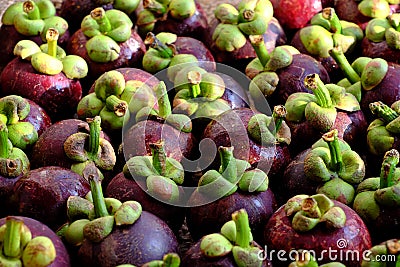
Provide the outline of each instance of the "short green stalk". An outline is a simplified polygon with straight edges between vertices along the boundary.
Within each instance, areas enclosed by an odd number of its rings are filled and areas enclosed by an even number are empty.
[[[393,149],[391,150],[390,150],[385,154],[381,169],[380,178],[380,189],[383,189],[394,185],[396,181],[396,178],[394,174],[395,172],[396,167],[399,162],[399,153],[397,150]]]
[[[344,75],[348,80],[351,84],[353,84],[360,81],[360,77],[348,61],[346,57],[343,52],[342,48],[339,46],[334,46],[329,52],[329,53],[339,66],[341,69]]]
[[[108,18],[107,18],[105,10],[103,8],[99,7],[100,8],[94,8],[96,9],[92,10],[90,14],[92,18],[96,21],[99,27],[99,31],[103,33],[107,33],[108,32],[112,29],[111,24]]]
[[[89,144],[88,151],[90,154],[92,158],[96,158],[99,150],[100,144],[101,123],[101,119],[100,116],[97,116],[93,118],[88,118],[87,121],[89,125]]]
[[[165,83],[164,82],[160,82],[157,87],[156,92],[156,96],[158,100],[158,105],[159,109],[158,113],[159,117],[165,119],[170,115],[172,114],[171,106]]]
[[[324,134],[322,137],[324,141],[328,144],[330,152],[331,158],[331,168],[337,173],[341,171],[343,166],[342,156],[339,142],[338,137],[338,131],[336,129]]]
[[[342,27],[339,19],[334,9],[335,8],[329,7],[328,8],[324,8],[322,11],[322,16],[330,22],[331,26],[331,31],[334,33],[342,34]]]
[[[96,218],[105,217],[105,216],[109,216],[103,194],[102,189],[101,181],[99,175],[97,167],[92,163],[87,165],[83,172],[83,177],[89,181],[91,189],[91,191],[94,207]]]
[[[312,90],[317,100],[318,105],[324,108],[331,108],[333,104],[328,90],[326,86],[320,78],[318,74],[311,74],[306,77],[304,82],[306,87],[311,90]]]
[[[146,36],[144,43],[152,48],[157,50],[158,51],[160,56],[164,58],[172,58],[174,55],[175,54],[173,49],[160,41],[153,32],[149,32]]]
[[[224,177],[227,180],[232,183],[236,183],[237,181],[237,167],[236,160],[233,153],[234,148],[232,146],[230,147],[220,147],[219,150],[218,149],[221,161],[221,165],[220,172]]]
[[[249,38],[251,44],[256,53],[257,57],[259,60],[262,66],[265,67],[266,63],[269,61],[270,57],[270,55],[266,47],[263,36],[261,35],[250,35]]]
[[[239,247],[244,248],[249,248],[250,246],[250,242],[252,241],[251,236],[251,230],[249,225],[249,221],[247,212],[243,209],[237,211],[232,214],[232,219],[235,223],[236,227],[236,238],[235,242]]]
[[[188,80],[189,82],[190,92],[192,97],[195,98],[201,93],[200,85],[201,79],[201,73],[197,71],[189,71],[187,75]]]
[[[369,104],[369,107],[372,113],[377,117],[383,120],[387,123],[389,123],[398,117],[399,117],[395,110],[394,110],[382,102],[381,101],[377,101]]]
[[[34,1],[28,0],[30,1],[25,1],[23,5],[23,11],[28,14],[28,18],[32,20],[36,20],[40,19],[40,11],[38,7]]]
[[[150,145],[152,156],[152,163],[154,167],[161,176],[165,176],[166,172],[167,158],[164,148],[164,142],[162,141],[158,141],[160,142],[152,143]]]
[[[3,244],[3,252],[6,257],[15,258],[20,257],[21,255],[21,249],[20,251],[21,243],[21,233],[23,224],[23,220],[14,219],[16,218],[7,217],[6,222],[6,227],[4,239]]]
[[[57,42],[59,37],[59,33],[57,29],[53,28],[49,28],[46,34],[46,38],[48,46],[48,54],[53,57],[56,57],[57,55]]]
[[[9,156],[8,135],[8,129],[6,125],[6,124],[1,121],[0,122],[0,158],[1,158],[7,159]]]
[[[278,132],[280,129],[282,125],[282,123],[287,114],[287,111],[284,105],[277,105],[276,107],[275,105],[272,115],[272,119],[270,123],[269,128],[272,127],[273,123],[275,126],[275,131],[273,132],[275,137],[276,137]]]

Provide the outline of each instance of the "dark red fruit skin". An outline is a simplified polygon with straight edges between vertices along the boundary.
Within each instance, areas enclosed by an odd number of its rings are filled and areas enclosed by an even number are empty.
[[[362,254],[372,246],[369,232],[365,224],[355,211],[338,201],[334,201],[335,205],[343,209],[346,215],[346,222],[344,227],[339,229],[328,230],[322,223],[318,225],[313,229],[304,233],[298,233],[292,227],[291,222],[291,218],[287,217],[283,205],[278,209],[270,219],[264,228],[264,238],[263,243],[268,247],[268,251],[276,250],[274,251],[285,250],[287,255],[292,249],[302,249],[315,252],[318,258],[323,257],[323,260],[318,259],[318,263],[324,263],[331,262],[328,251],[331,250],[331,255],[335,255],[339,259],[340,255],[344,255],[339,260],[348,267],[355,267],[360,265],[363,259]],[[279,262],[276,256],[273,260],[273,266],[287,266],[287,262]],[[357,251],[360,257],[348,257],[344,256]],[[346,244],[342,250],[338,245],[341,240],[345,240]]]
[[[321,0],[308,0],[302,1],[280,0],[271,0],[274,10],[274,17],[276,17],[284,29],[290,40],[292,38],[293,32],[305,26],[315,14],[319,13],[322,9],[322,5]]]
[[[218,257],[212,258],[204,256],[200,249],[201,240],[200,240],[191,246],[187,252],[183,255],[181,265],[183,267],[204,267],[202,266],[209,267],[236,267],[237,265],[234,260],[232,253],[222,257]],[[265,259],[261,266],[266,267],[270,267],[272,266],[271,262],[267,259]],[[254,245],[262,249],[257,243],[253,242]]]
[[[192,54],[197,58],[200,63],[199,65],[208,71],[211,72],[216,70],[216,66],[214,57],[211,52],[203,42],[204,38],[200,39],[196,39],[193,37],[186,37],[178,36],[174,44],[178,54]]]
[[[55,248],[56,252],[56,258],[48,267],[67,267],[71,266],[70,259],[68,252],[66,248],[59,237],[48,227],[44,224],[34,219],[28,217],[20,216],[13,216],[13,217],[23,221],[26,226],[28,227],[32,234],[32,238],[39,236],[45,236],[51,239]],[[0,226],[6,224],[6,218],[2,218],[0,221]]]
[[[233,153],[236,158],[248,161],[252,166],[260,169],[267,173],[271,183],[271,188],[274,189],[274,184],[280,180],[280,176],[286,166],[291,160],[291,158],[288,145],[283,144],[279,144],[269,147],[263,146],[251,139],[248,135],[247,128],[250,119],[254,114],[260,113],[248,108],[243,108],[225,112],[209,123],[204,131],[201,139],[209,139],[213,142],[207,145],[218,147],[223,146],[227,147],[231,146],[235,147]],[[204,166],[208,169],[217,169],[220,165],[220,160],[218,155],[211,155],[211,153],[202,154],[204,162],[209,162],[211,166]],[[211,148],[204,147],[204,151],[210,151]],[[193,182],[197,184],[198,180]]]
[[[369,108],[369,104],[376,101],[381,101],[389,106],[396,101],[400,99],[400,65],[394,63],[388,62],[389,67],[385,77],[378,85],[371,90],[367,91],[363,89],[363,94],[360,103],[362,111],[363,111],[368,122],[371,122],[374,118]]]
[[[53,122],[69,117],[73,115],[82,96],[82,88],[79,80],[73,79],[68,79],[62,72],[55,75],[51,75],[39,74],[33,67],[29,61],[25,61],[19,58],[15,58],[4,68],[0,78],[1,91],[0,95],[4,96],[16,94],[35,102],[43,108],[51,118]]]
[[[134,156],[138,156],[151,155],[150,144],[163,140],[164,142],[164,148],[167,156],[175,159],[180,162],[184,159],[193,159],[193,152],[197,146],[197,141],[193,134],[194,133],[184,133],[156,118],[152,119],[138,122],[129,128],[123,133],[122,146],[124,156],[126,160]]]
[[[400,223],[398,219],[400,215],[400,207],[388,207],[380,206],[380,212],[378,216],[372,224],[366,224],[370,230],[371,236],[374,244],[387,240],[394,237],[399,239],[400,235]]]
[[[362,53],[362,55],[368,57],[375,58],[379,57],[391,62],[398,64],[400,63],[400,50],[392,48],[388,46],[386,41],[377,42],[373,42],[368,39],[369,38],[364,37],[361,43]]]
[[[365,153],[366,143],[366,132],[368,127],[368,123],[363,111],[359,110],[354,112],[348,112],[338,111],[336,119],[331,129],[338,129],[338,137],[345,141],[355,150],[361,153]],[[291,129],[292,141],[289,147],[292,155],[294,155],[310,147],[314,143],[320,139],[324,133],[320,132],[310,125],[308,121],[305,121],[298,123],[288,121],[287,123],[290,129]],[[305,140],[304,136],[308,136]]]
[[[194,14],[188,18],[182,20],[178,20],[173,18],[169,16],[164,20],[160,20],[156,22],[154,28],[152,32],[156,34],[162,32],[168,32],[173,33],[179,36],[183,36],[195,38],[199,40],[204,40],[207,34],[208,30],[208,26],[207,15],[199,3],[196,3],[196,10]],[[136,14],[144,8],[140,5],[136,11]],[[145,38],[145,35],[140,37]]]
[[[72,54],[77,55],[85,59],[87,63],[89,68],[87,77],[84,78],[86,84],[89,86],[103,73],[114,69],[128,67],[136,67],[140,68],[142,65],[142,59],[146,50],[146,48],[141,37],[137,33],[133,28],[132,33],[130,38],[126,42],[119,43],[120,49],[119,57],[115,60],[110,62],[105,63],[101,63],[95,62],[91,60],[87,52],[86,48],[86,44],[89,39],[84,34],[80,28],[72,35],[68,43],[66,48],[67,54]]]
[[[40,45],[44,43],[44,42],[39,35],[35,36],[26,36],[19,33],[18,32],[13,25],[6,25],[2,24],[0,27],[0,48],[1,46],[0,53],[1,54],[0,61],[0,74],[3,69],[11,60],[15,58],[13,51],[15,46],[19,41],[24,40],[31,40]],[[70,31],[68,30],[58,39],[58,45],[64,48],[66,45],[70,36]]]
[[[49,166],[31,170],[14,184],[12,200],[17,215],[29,217],[40,221],[55,230],[60,226],[67,221],[66,206],[66,202],[69,196],[79,196],[84,197],[90,190],[90,186],[87,180],[69,169],[56,166]]]
[[[84,121],[76,119],[67,119],[55,123],[48,128],[43,133],[38,139],[34,146],[32,150],[32,154],[30,160],[32,168],[38,168],[48,166],[58,166],[69,169],[74,162],[65,155],[64,148],[64,143],[69,136],[76,133],[80,132],[82,128],[87,127],[88,130],[88,124]],[[105,139],[110,140],[108,136],[101,132],[100,137]]]
[[[268,100],[271,106],[275,105],[284,104],[290,95],[296,92],[305,92],[312,93],[312,91],[306,88],[304,84],[304,80],[307,75],[317,73],[321,79],[325,83],[330,83],[330,77],[328,72],[324,66],[318,61],[312,57],[306,54],[301,53],[293,55],[293,61],[288,67],[278,70],[277,73],[279,77],[279,82],[275,91]]]
[[[288,199],[296,195],[302,194],[306,194],[311,195],[315,194],[319,184],[307,178],[304,171],[304,160],[307,155],[310,151],[310,149],[306,149],[293,158],[293,159],[287,166],[282,176],[281,183],[281,187],[275,192],[276,196],[280,196],[280,204],[286,203]]]
[[[14,178],[6,177],[0,175],[0,201],[2,204],[0,207],[0,217],[2,217],[16,213],[14,208],[13,208],[11,200],[10,200],[12,195],[14,184],[24,175],[20,175]]]
[[[187,203],[191,206],[187,210],[187,215],[186,217],[188,228],[194,240],[198,240],[204,235],[212,233],[219,232],[224,223],[232,219],[232,213],[242,208],[247,211],[251,230],[255,241],[259,242],[262,236],[263,228],[277,208],[277,205],[274,194],[269,188],[267,191],[254,193],[246,193],[239,190],[229,196],[223,197],[213,202],[209,202],[208,197],[195,190]],[[209,203],[200,206],[198,203]]]
[[[205,43],[213,54],[216,62],[220,63],[225,64],[232,67],[244,72],[247,65],[251,60],[257,57],[257,56],[249,40],[247,40],[245,45],[241,48],[232,52],[221,51],[212,40],[213,33],[219,22],[214,18],[210,23],[209,32],[207,37]],[[266,31],[263,35],[265,43],[269,52],[270,52],[277,46],[286,44],[287,40],[286,34],[279,23],[277,19],[273,17],[269,23]]]
[[[132,225],[115,227],[110,235],[98,243],[93,243],[86,239],[83,243],[78,252],[78,257],[82,266],[110,267],[122,264],[132,264],[136,266],[141,266],[146,263],[153,260],[161,260],[165,254],[173,252],[178,253],[178,243],[176,237],[166,223],[154,215],[146,211],[142,211],[142,213],[138,220]]]
[[[105,191],[105,197],[116,198],[122,202],[130,200],[134,200],[140,202],[143,209],[157,216],[169,225],[169,226],[176,234],[184,222],[185,210],[181,207],[170,205],[160,201],[151,196],[147,191],[146,183],[138,179],[130,178],[126,177],[123,172],[119,172],[108,184]]]
[[[43,108],[34,102],[28,99],[27,100],[30,105],[30,111],[27,117],[21,121],[30,123],[33,125],[39,136],[52,124],[50,116],[47,113]]]

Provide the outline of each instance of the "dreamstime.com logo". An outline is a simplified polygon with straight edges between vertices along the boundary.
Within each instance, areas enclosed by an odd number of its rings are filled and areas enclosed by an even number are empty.
[[[214,101],[208,106],[203,104],[208,101],[206,96],[199,97],[193,101],[180,91],[186,89],[186,94],[190,94],[193,87],[187,90],[189,76],[183,77],[181,82],[171,81],[169,70],[164,70],[155,74],[134,93],[129,104],[130,117],[125,119],[122,131],[123,145],[122,149],[126,161],[135,156],[143,156],[143,151],[149,153],[149,135],[160,135],[156,137],[164,142],[165,152],[176,160],[180,162],[186,174],[201,174],[210,169],[219,169],[212,164],[219,160],[219,146],[233,147],[234,155],[239,154],[241,159],[246,160],[250,159],[251,143],[249,139],[247,129],[243,123],[242,119],[237,113],[233,112],[233,108],[247,107],[255,113],[261,112],[271,117],[272,113],[267,101],[261,91],[254,93],[249,98],[249,86],[251,82],[245,74],[227,65],[211,62],[199,62],[199,66],[204,69],[200,73],[210,72],[221,76],[226,93],[221,100]],[[198,157],[189,159],[182,148],[185,132],[172,131],[168,118],[163,120],[157,119],[158,123],[155,130],[154,123],[144,120],[133,122],[140,112],[138,110],[144,107],[142,103],[149,103],[152,97],[158,98],[152,111],[159,109],[161,96],[156,96],[156,89],[159,80],[165,82],[167,91],[170,98],[179,92],[182,97],[177,101],[170,99],[172,114],[185,114],[186,110],[192,111],[196,109],[196,113],[189,115],[193,122],[194,118],[202,123],[213,120],[225,131],[227,143],[223,145],[216,144],[211,138],[204,138],[197,144]],[[158,200],[176,206],[188,207],[199,206],[212,202],[222,197],[237,185],[232,184],[232,188],[224,187],[224,191],[216,193],[215,187],[219,187],[219,183],[202,185],[202,193],[208,190],[214,193],[190,203],[190,198],[196,190],[196,186],[179,186],[180,195],[179,200],[170,201],[161,198],[145,189],[146,181],[138,181],[130,168],[129,170],[133,177],[144,190]],[[272,156],[270,160],[261,161],[252,165],[268,174],[273,161]],[[263,146],[258,152],[263,155],[275,155],[275,142],[268,141],[268,146]],[[186,67],[192,70],[200,70],[192,64],[180,64],[176,67],[182,71]],[[262,181],[254,180],[250,183],[253,189],[261,185]],[[153,89],[154,96],[148,97],[149,88]],[[272,121],[268,127],[275,130],[275,125]],[[175,102],[179,102],[181,104],[176,107]],[[267,143],[262,137],[262,143]],[[192,131],[199,131],[197,127]],[[193,134],[199,136],[198,132]]]
[[[325,249],[318,252],[314,250],[304,250],[306,249],[296,250],[294,249],[289,251],[269,249],[266,245],[263,250],[259,251],[258,258],[261,260],[276,260],[282,262],[293,262],[300,258],[304,258],[305,254],[309,254],[318,262],[326,261],[335,262],[362,262],[360,261],[369,262],[396,262],[397,258],[397,255],[386,254],[378,255],[374,255],[371,250],[366,250],[362,252],[355,250],[347,249],[348,245],[348,241],[345,239],[338,239],[336,243],[336,247],[328,247],[328,249]]]

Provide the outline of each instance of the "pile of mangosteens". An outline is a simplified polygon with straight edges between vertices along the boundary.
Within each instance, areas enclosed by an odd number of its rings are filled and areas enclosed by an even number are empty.
[[[337,267],[400,266],[400,2],[396,0],[258,0],[216,1],[214,10],[207,10],[198,0],[62,0],[56,9],[55,0],[20,0],[6,7],[1,19],[0,42],[0,266],[102,266],[106,267],[151,266],[274,266]]]

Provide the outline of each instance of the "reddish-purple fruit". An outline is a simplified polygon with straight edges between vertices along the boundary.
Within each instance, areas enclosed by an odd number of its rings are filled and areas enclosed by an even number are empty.
[[[31,100],[38,104],[47,112],[54,122],[70,116],[75,112],[78,103],[82,96],[82,88],[79,80],[67,78],[63,71],[55,75],[51,75],[41,74],[37,72],[29,61],[25,61],[19,58],[15,58],[5,67],[0,77],[1,93],[2,96],[15,94]]]
[[[85,196],[90,189],[88,181],[71,170],[56,166],[50,166],[32,170],[18,180],[14,185],[12,199],[12,204],[15,208],[15,214],[25,216],[41,221],[53,229],[57,229],[61,225],[67,220],[65,212],[66,206],[66,202],[69,196]]]
[[[263,243],[267,246],[269,251],[274,250],[276,251],[283,250],[289,253],[295,248],[307,250],[315,252],[320,257],[319,262],[324,263],[332,261],[326,252],[330,249],[335,250],[343,255],[349,255],[349,252],[361,255],[371,247],[371,240],[369,232],[363,221],[354,210],[339,202],[329,200],[323,195],[297,195],[291,199],[277,210],[265,226]],[[360,266],[363,257],[349,257],[340,259],[347,266]],[[286,266],[275,257],[274,266]]]
[[[20,216],[13,216],[10,218],[14,218],[23,221],[24,225],[28,227],[32,235],[32,239],[38,236],[45,236],[51,239],[55,249],[56,253],[56,257],[54,261],[48,266],[51,267],[67,267],[71,266],[70,257],[67,250],[65,246],[61,240],[54,232],[54,231],[40,221],[28,217]],[[7,217],[0,219],[0,224],[1,226],[6,223]]]

